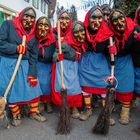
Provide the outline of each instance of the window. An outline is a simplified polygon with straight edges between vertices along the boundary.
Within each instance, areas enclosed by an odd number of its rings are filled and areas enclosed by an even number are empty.
[[[25,1],[29,3],[29,0],[23,0]]]
[[[41,0],[41,10],[45,15],[46,11],[46,4],[44,0]]]
[[[38,9],[39,7],[39,1],[37,0],[32,0],[32,5],[36,8]]]

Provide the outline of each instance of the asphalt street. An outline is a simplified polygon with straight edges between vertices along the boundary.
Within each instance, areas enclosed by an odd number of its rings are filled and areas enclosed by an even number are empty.
[[[72,129],[70,134],[68,135],[56,135],[56,129],[58,118],[58,111],[55,109],[54,113],[50,114],[45,113],[47,120],[45,123],[40,123],[34,120],[32,120],[28,118],[23,118],[23,124],[20,126],[16,127],[10,126],[10,128],[8,129],[4,128],[3,123],[4,122],[0,122],[1,123],[0,130],[0,140],[140,140],[140,135],[137,134],[132,130],[138,127],[140,127],[140,105],[139,103],[137,108],[132,110],[131,113],[131,118],[132,120],[129,125],[123,125],[119,124],[118,119],[119,119],[118,110],[118,106],[115,112],[113,112],[113,117],[114,117],[116,121],[116,125],[111,127],[110,128],[109,134],[106,136],[96,135],[91,133],[91,131],[96,121],[98,115],[100,111],[100,109],[94,109],[94,112],[90,119],[84,122],[79,120],[73,119],[71,119],[71,123]],[[140,103],[140,100],[137,101]]]

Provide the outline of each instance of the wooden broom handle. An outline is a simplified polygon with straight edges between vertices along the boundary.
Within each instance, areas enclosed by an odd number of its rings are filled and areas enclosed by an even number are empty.
[[[61,81],[62,89],[65,89],[64,78],[64,73],[63,66],[63,62],[61,59],[60,64],[60,71]],[[57,24],[58,28],[58,42],[59,54],[63,53],[62,52],[61,42],[60,29],[60,23],[59,19]]]
[[[111,76],[114,76],[114,65],[111,65]],[[110,47],[111,46],[115,45],[113,43],[113,38],[111,37],[109,39],[110,43]],[[115,61],[114,56],[114,54],[110,54],[111,60],[112,61],[114,62]]]
[[[6,98],[9,92],[9,90],[10,90],[13,83],[16,75],[21,61],[23,54],[19,54],[17,62],[12,76],[9,83],[7,88],[4,94],[5,99]],[[22,45],[25,46],[26,42],[26,37],[27,36],[23,35],[22,40]]]

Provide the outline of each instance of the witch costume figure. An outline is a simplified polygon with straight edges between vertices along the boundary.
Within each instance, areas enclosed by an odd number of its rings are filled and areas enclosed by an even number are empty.
[[[134,88],[134,94],[133,99],[131,103],[131,106],[132,108],[136,108],[137,107],[136,100],[137,97],[140,98],[140,6],[139,6],[136,11],[135,13],[135,17],[134,21],[136,25],[135,27],[134,34],[134,39],[135,37],[134,43],[134,47],[132,51],[132,58],[134,66],[135,81]],[[139,127],[134,129],[135,132],[140,135],[140,125]]]
[[[53,65],[52,80],[52,90],[53,90],[52,94],[52,98],[55,104],[59,105],[60,107],[62,103],[60,91],[61,89],[60,68],[59,66],[60,64],[59,60],[63,60],[64,72],[64,82],[67,89],[67,96],[68,104],[71,109],[72,117],[75,118],[79,118],[80,115],[78,110],[77,107],[81,107],[82,105],[82,98],[81,89],[79,81],[78,66],[78,61],[81,57],[82,53],[85,52],[86,47],[85,38],[85,30],[82,22],[77,22],[72,26],[72,30],[64,40],[62,44],[62,54],[58,54],[58,49],[56,49],[56,51],[54,54],[54,58],[55,64]]]
[[[66,36],[67,38],[67,35],[71,32],[72,26],[72,18],[68,12],[67,11],[63,11],[62,14],[61,12],[58,18],[58,19],[60,22],[60,31],[61,41],[63,41]],[[58,31],[57,26],[56,28],[55,26],[54,31],[55,36],[57,39]]]
[[[44,107],[46,107],[48,113],[50,113],[54,110],[52,110],[51,101],[51,80],[52,66],[52,62],[53,54],[55,50],[55,39],[52,28],[51,24],[48,18],[43,16],[38,19],[36,25],[36,35],[38,39],[39,54],[38,55],[38,63],[37,67],[38,71],[38,77],[40,85],[43,95],[41,97],[41,101],[43,101],[44,105]]]
[[[105,106],[106,88],[107,84],[104,80],[104,78],[108,77],[110,74],[110,69],[107,60],[106,54],[110,54],[109,53],[110,48],[108,48],[109,44],[109,38],[113,36],[113,32],[111,31],[106,23],[103,19],[103,13],[100,7],[96,6],[95,6],[91,9],[90,9],[86,15],[84,23],[86,30],[86,35],[88,43],[88,47],[87,52],[83,55],[81,60],[79,64],[79,70],[80,84],[82,88],[82,91],[84,98],[86,108],[84,112],[82,112],[79,119],[84,121],[88,119],[92,114],[91,102],[90,97],[93,94],[97,95],[101,95],[102,100],[102,104],[103,108]]]
[[[103,10],[104,19],[108,24],[109,21],[109,17],[112,10],[108,4],[104,4],[101,6],[102,12]]]
[[[132,101],[134,88],[134,69],[132,60],[131,51],[133,49],[134,45],[134,33],[133,35],[134,27],[134,22],[129,18],[125,17],[124,13],[121,11],[116,9],[116,10],[113,11],[110,16],[110,27],[111,29],[114,33],[116,46],[117,48],[117,53],[115,61],[115,76],[118,81],[118,85],[116,91],[116,99],[122,102],[122,106],[120,116],[119,122],[125,125],[129,123],[130,119],[129,115],[130,113],[130,102]]]
[[[135,13],[135,17],[134,21],[136,25],[135,24],[134,36],[135,40],[134,41],[134,46],[132,50],[132,57],[134,66],[135,78],[134,92],[134,96],[131,104],[131,107],[134,108],[136,107],[136,97],[140,98],[140,6],[139,6],[136,11]]]
[[[7,98],[10,109],[11,112],[13,117],[12,121],[12,125],[17,126],[21,124],[22,123],[20,110],[19,107],[20,104],[25,104],[29,103],[30,105],[30,118],[40,121],[46,121],[45,117],[38,113],[38,104],[39,98],[42,93],[40,87],[38,83],[37,74],[36,63],[37,65],[38,52],[37,41],[35,38],[35,22],[36,14],[34,9],[30,7],[26,8],[20,13],[18,17],[17,17],[12,20],[8,20],[3,23],[0,29],[0,60],[1,58],[0,65],[0,74],[1,72],[0,81],[0,93],[3,97],[3,95],[9,83],[11,77],[13,73],[19,54],[23,54],[23,59],[22,59],[16,76],[13,84]],[[26,35],[26,44],[25,46],[21,45],[22,41],[22,35]]]

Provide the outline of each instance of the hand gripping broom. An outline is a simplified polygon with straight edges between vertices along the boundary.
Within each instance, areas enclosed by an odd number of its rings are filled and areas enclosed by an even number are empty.
[[[10,90],[13,83],[16,75],[21,61],[23,54],[19,54],[17,62],[12,76],[9,83],[7,88],[5,92],[3,97],[0,97],[0,120],[3,120],[5,115],[5,108],[7,103],[7,99],[6,99]],[[22,45],[26,46],[25,45],[26,41],[26,37],[27,36],[23,35],[22,40]]]
[[[93,133],[97,134],[101,134],[104,135],[108,134],[109,131],[110,117],[112,110],[112,108],[115,96],[115,84],[113,79],[108,79],[107,94],[106,99],[105,106],[102,110],[98,117],[94,127],[93,129]],[[111,60],[111,75],[110,77],[114,78],[114,54],[110,54]],[[111,36],[110,39],[110,46],[113,46],[113,41]]]
[[[66,134],[70,133],[70,111],[67,100],[67,90],[64,83],[64,79],[63,66],[63,61],[61,61],[63,60],[59,61],[60,65],[60,70],[61,80],[62,90],[61,88],[62,103],[60,110],[59,122],[58,123],[57,130],[57,134]],[[61,42],[60,31],[60,21],[58,21],[58,40],[59,54],[62,54]]]

